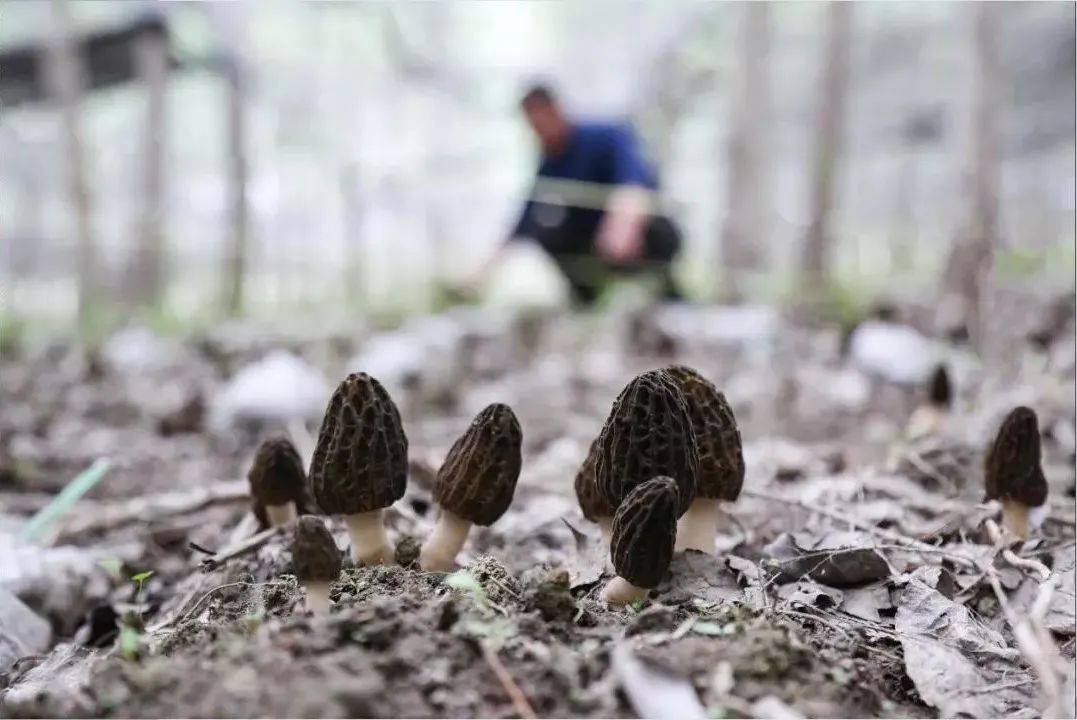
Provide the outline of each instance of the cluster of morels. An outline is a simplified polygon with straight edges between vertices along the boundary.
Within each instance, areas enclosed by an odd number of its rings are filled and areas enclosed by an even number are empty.
[[[575,478],[575,490],[583,516],[599,525],[617,574],[603,589],[600,597],[611,606],[639,601],[667,575],[674,551],[714,552],[720,502],[738,499],[745,475],[741,438],[730,404],[714,384],[689,367],[675,366],[640,373],[621,391]],[[249,475],[256,515],[267,526],[294,522],[293,565],[312,612],[325,613],[329,605],[329,585],[339,577],[343,558],[325,524],[309,512],[343,516],[350,536],[352,561],[358,565],[386,564],[394,555],[385,532],[383,511],[405,495],[408,443],[397,407],[382,385],[364,372],[347,376],[335,390],[324,417],[308,476],[292,443],[284,438],[269,439],[260,446]],[[510,507],[521,468],[522,430],[511,408],[495,402],[481,411],[451,448],[437,475],[433,496],[441,509],[434,529],[423,544],[417,562],[426,571],[451,571],[473,525],[490,526]],[[1035,412],[1026,407],[1016,407],[1005,419],[988,451],[985,465],[986,497],[1002,503],[1004,524],[1017,538],[1028,538],[1030,526],[1041,522],[1048,489],[1040,464],[1040,437]],[[937,395],[949,395],[948,379],[935,377],[930,385],[932,405],[943,405]]]

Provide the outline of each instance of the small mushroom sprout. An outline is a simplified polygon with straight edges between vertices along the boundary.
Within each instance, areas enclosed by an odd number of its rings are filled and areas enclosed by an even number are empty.
[[[309,609],[316,615],[327,614],[329,605],[329,585],[339,577],[342,565],[341,553],[334,541],[332,536],[320,519],[307,514],[297,521],[292,547],[294,569],[297,579],[306,592],[306,602]]]
[[[597,491],[603,502],[613,508],[618,508],[626,496],[638,485],[658,476],[666,476],[673,479],[678,489],[678,517],[686,512],[695,498],[698,467],[698,451],[685,397],[670,375],[662,370],[652,370],[639,375],[626,386],[615,401],[600,435],[595,474]]]
[[[582,513],[586,519],[599,525],[602,536],[603,547],[609,547],[612,518],[616,509],[605,502],[597,490],[595,472],[600,438],[596,437],[590,447],[588,454],[577,473],[574,482],[575,493]]]
[[[679,523],[677,535],[677,550],[692,549],[713,555],[720,501],[732,502],[737,499],[742,488],[745,472],[741,438],[733,412],[723,393],[697,371],[685,366],[672,366],[666,370],[684,394],[692,423],[699,459],[695,498]]]
[[[1020,539],[1028,539],[1030,526],[1036,526],[1041,521],[1046,507],[1048,488],[1041,466],[1041,442],[1036,413],[1028,407],[1018,406],[1007,415],[988,451],[985,462],[986,499],[997,499],[1003,504],[1003,526]]]
[[[953,389],[949,373],[945,364],[939,364],[933,372],[928,382],[926,403],[917,408],[910,418],[906,428],[906,437],[912,441],[933,434],[942,427],[953,404]]]
[[[290,440],[282,436],[265,440],[258,449],[248,475],[248,479],[255,506],[255,513],[264,526],[280,526],[293,521],[304,506],[306,487],[306,477],[299,454]]]
[[[324,513],[343,515],[349,532],[352,558],[359,565],[385,564],[393,557],[384,528],[383,509],[402,497],[406,489],[408,443],[397,407],[383,386],[374,378],[364,373],[348,375],[338,386],[329,403],[320,431],[310,470],[310,481],[315,500]]]
[[[611,605],[626,605],[645,598],[649,589],[658,585],[668,571],[675,545],[679,503],[677,482],[668,477],[656,477],[634,488],[619,507],[612,523],[611,559],[618,575],[601,590],[600,599]]]
[[[504,514],[512,500],[521,468],[522,431],[514,413],[508,405],[494,403],[482,410],[465,432],[452,446],[436,477],[434,497],[441,509],[435,528],[421,549],[418,565],[424,570],[449,571],[454,567],[456,557],[466,540],[472,524],[489,526]]]

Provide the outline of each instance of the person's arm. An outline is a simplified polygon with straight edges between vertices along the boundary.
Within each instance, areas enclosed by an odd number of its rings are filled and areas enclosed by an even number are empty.
[[[533,215],[534,195],[533,187],[513,229],[502,241],[490,256],[486,258],[465,284],[474,292],[487,282],[495,270],[503,261],[511,244],[533,237],[535,231]]]
[[[642,153],[635,135],[629,127],[616,130],[612,138],[612,173],[615,186],[606,202],[605,213],[597,232],[596,247],[599,253],[611,262],[624,263],[638,259],[643,254],[644,234],[648,220],[653,210],[653,188],[655,184],[653,173]]]

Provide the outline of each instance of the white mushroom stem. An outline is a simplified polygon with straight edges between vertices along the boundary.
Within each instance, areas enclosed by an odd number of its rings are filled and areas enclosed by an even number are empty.
[[[455,560],[466,540],[471,527],[472,523],[442,508],[434,530],[423,545],[419,557],[419,565],[423,570],[450,572],[455,565]]]
[[[600,594],[600,599],[610,605],[627,605],[647,597],[648,589],[636,586],[618,575],[612,579],[603,589]]]
[[[295,503],[290,501],[281,505],[266,505],[265,508],[267,517],[271,526],[274,527],[285,525],[295,520],[297,516]]]
[[[302,584],[306,592],[306,607],[316,615],[327,615],[330,602],[329,595],[329,591],[330,583],[325,581],[303,581]]]
[[[715,538],[719,513],[719,500],[712,498],[697,498],[678,522],[675,550],[680,551],[692,549],[709,554],[715,554]]]
[[[385,564],[392,558],[394,554],[389,545],[383,521],[383,511],[380,509],[375,511],[346,515],[345,519],[351,543],[351,558],[357,565],[370,565]]]
[[[1029,506],[1012,499],[1005,499],[1002,501],[1003,515],[1003,526],[1022,541],[1029,537]]]
[[[611,545],[612,529],[612,517],[608,516],[598,518],[598,524],[600,528],[603,547],[607,548]]]

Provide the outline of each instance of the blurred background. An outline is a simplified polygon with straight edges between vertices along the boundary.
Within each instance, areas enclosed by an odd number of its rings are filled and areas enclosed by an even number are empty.
[[[949,291],[970,301],[985,271],[998,283],[1069,291],[1074,264],[1074,5],[1069,3],[496,3],[166,3],[41,0],[6,4],[0,31],[0,223],[3,338],[84,334],[90,341],[134,317],[161,330],[205,325],[230,316],[280,323],[370,317],[391,319],[442,308],[450,288],[474,271],[510,231],[533,178],[539,151],[519,109],[520,94],[536,78],[552,84],[572,115],[626,118],[634,124],[662,176],[662,204],[682,227],[686,243],[675,270],[692,299],[789,300],[807,277],[844,302]],[[558,275],[542,253],[523,245],[488,287],[483,300],[493,304],[558,304],[564,296]]]

